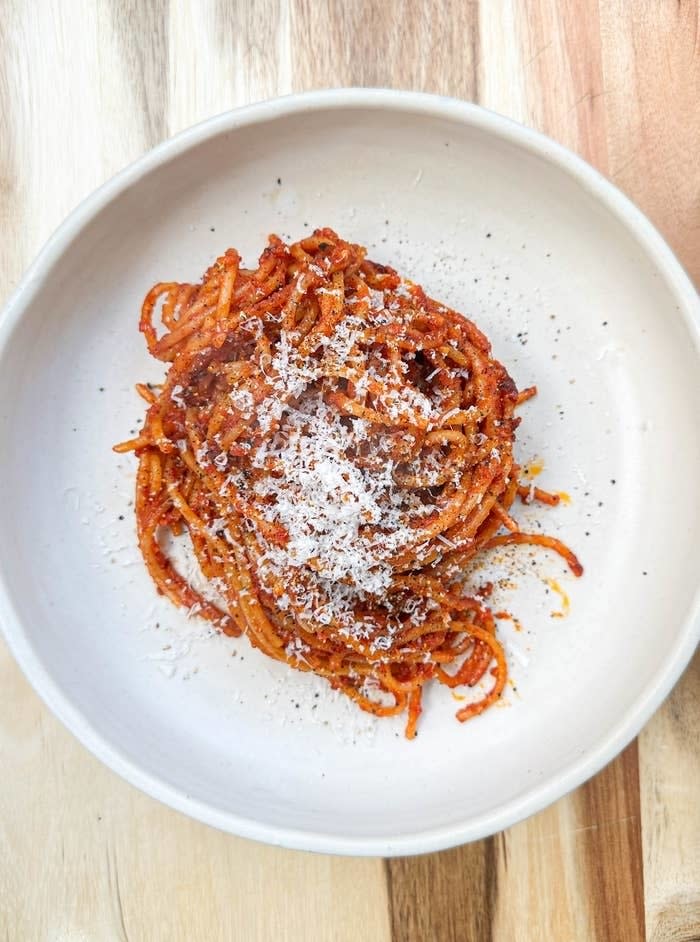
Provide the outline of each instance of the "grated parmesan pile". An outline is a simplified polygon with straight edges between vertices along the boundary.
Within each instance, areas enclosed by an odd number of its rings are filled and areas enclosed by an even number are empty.
[[[288,535],[283,543],[271,541],[250,517],[243,522],[254,533],[259,549],[255,561],[257,579],[282,614],[292,609],[310,631],[333,624],[343,636],[369,641],[372,652],[391,649],[394,635],[408,621],[417,626],[437,607],[430,599],[395,592],[389,601],[387,594],[395,578],[394,561],[400,554],[413,550],[419,561],[429,546],[420,542],[421,524],[436,511],[435,497],[445,484],[441,449],[421,449],[417,436],[445,426],[458,408],[446,409],[439,369],[426,364],[419,385],[408,378],[410,357],[389,360],[366,340],[387,324],[408,323],[424,294],[404,279],[390,290],[368,289],[369,303],[362,318],[356,315],[360,298],[343,295],[344,315],[330,334],[320,335],[311,349],[303,350],[302,338],[293,330],[278,330],[262,370],[264,396],[244,378],[228,391],[231,415],[249,423],[256,434],[238,444],[245,461],[236,463],[214,437],[196,453],[203,470],[210,463],[226,476],[220,494],[236,507],[236,495],[243,494],[273,531]],[[355,396],[386,418],[384,426],[337,408],[328,392],[340,379],[352,382]],[[471,443],[476,450],[488,440],[477,428],[478,411],[472,403],[466,411],[476,419]],[[430,558],[439,562],[444,552],[459,548],[447,536],[437,534],[439,552]],[[434,492],[402,486],[400,482],[417,473]],[[296,637],[288,646],[287,653],[303,660],[305,644]],[[313,289],[316,299],[339,293],[326,282]],[[468,368],[451,370],[466,387],[471,377]],[[314,275],[324,280],[322,264],[311,266]],[[458,468],[449,483],[458,488],[461,474]],[[498,462],[501,453],[494,447],[489,458]],[[298,277],[296,289],[304,292],[303,276]],[[258,339],[262,329],[258,320],[253,326]],[[377,632],[377,608],[383,628]]]

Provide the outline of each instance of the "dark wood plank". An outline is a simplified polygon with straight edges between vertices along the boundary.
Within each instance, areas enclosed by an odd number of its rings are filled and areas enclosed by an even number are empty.
[[[388,893],[393,942],[490,942],[497,894],[497,848],[500,838],[496,837],[440,853],[408,858],[398,858],[386,861]]]
[[[619,757],[573,794],[573,799],[579,815],[578,850],[582,878],[587,881],[592,921],[596,939],[620,942],[645,942],[643,859],[639,781],[638,748],[636,739]]]

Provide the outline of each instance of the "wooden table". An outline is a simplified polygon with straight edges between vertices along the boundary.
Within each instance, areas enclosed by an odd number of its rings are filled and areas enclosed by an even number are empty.
[[[2,0],[0,7],[0,165],[0,286],[5,297],[57,222],[89,191],[164,138],[218,111],[282,93],[325,86],[374,85],[442,92],[478,102],[554,136],[597,166],[649,214],[695,278],[700,282],[700,29],[698,0],[489,0],[443,3],[306,0],[189,0]],[[12,942],[99,940],[322,940],[498,940],[612,940],[687,941],[700,938],[700,661],[697,657],[669,700],[634,743],[595,779],[541,814],[493,838],[445,853],[391,861],[331,858],[275,849],[221,834],[169,810],[131,788],[91,757],[43,707],[3,648],[0,652],[0,936]]]

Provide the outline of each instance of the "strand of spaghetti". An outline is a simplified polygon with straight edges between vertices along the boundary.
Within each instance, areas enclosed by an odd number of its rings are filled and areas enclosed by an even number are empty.
[[[408,697],[408,716],[405,734],[407,739],[411,740],[415,738],[417,730],[417,724],[422,711],[422,683],[413,688]]]
[[[226,635],[237,636],[242,632],[230,613],[223,612],[190,586],[188,582],[178,573],[159,547],[156,537],[157,523],[150,525],[140,523],[138,530],[138,538],[143,557],[149,572],[160,592],[167,597],[177,606],[196,611],[199,616],[209,621]]]
[[[532,386],[524,389],[519,392],[516,402],[516,406],[520,405],[534,397],[537,393],[537,386]]]
[[[528,504],[534,500],[551,506],[555,506],[559,504],[561,499],[559,495],[548,492],[532,485],[518,485],[517,492],[523,503]]]
[[[493,512],[499,520],[501,524],[505,526],[510,532],[518,532],[520,529],[517,523],[498,501],[496,501],[493,506]]]
[[[357,703],[363,710],[379,717],[386,717],[398,715],[403,712],[406,707],[407,698],[405,694],[395,694],[395,702],[393,706],[386,706],[371,700],[366,696],[362,694],[350,684],[338,682],[331,685],[336,686]]]
[[[143,333],[146,340],[149,351],[153,354],[157,343],[157,336],[155,328],[153,325],[153,314],[157,303],[160,297],[173,291],[173,289],[178,289],[179,285],[172,283],[158,283],[147,294],[142,305],[141,316],[139,323],[139,329]]]
[[[442,668],[438,667],[436,676],[441,683],[451,688],[462,686],[472,686],[479,681],[487,669],[492,660],[493,656],[491,648],[479,640],[474,638],[470,632],[468,638],[472,645],[472,654],[466,657],[455,673],[451,674]]]
[[[254,629],[258,640],[264,639],[265,646],[274,649],[282,646],[282,640],[275,634],[261,609],[245,564],[240,555],[240,551],[234,545],[234,554],[236,558],[238,579],[237,594],[237,602],[246,620],[248,627]],[[191,509],[173,483],[168,483],[168,493],[172,501],[191,529],[198,533],[215,546],[218,552],[223,555],[228,552],[228,546],[224,541],[214,536],[201,520]]]
[[[137,383],[135,387],[138,394],[151,406],[157,399],[155,392],[148,385],[141,383]]]
[[[504,689],[507,677],[507,668],[503,648],[493,635],[473,625],[469,631],[490,649],[490,653],[496,662],[494,683],[490,691],[481,700],[471,703],[459,710],[456,714],[457,719],[462,722],[481,713],[499,699]]]
[[[524,544],[544,547],[552,550],[560,555],[564,559],[574,575],[580,577],[583,573],[583,567],[574,553],[563,543],[555,538],[541,534],[532,534],[517,532],[493,537],[482,545],[481,549],[486,550],[499,546],[511,544]]]
[[[224,257],[225,273],[221,285],[216,311],[216,316],[219,320],[225,318],[230,312],[233,291],[238,273],[240,260],[238,253],[229,251]]]

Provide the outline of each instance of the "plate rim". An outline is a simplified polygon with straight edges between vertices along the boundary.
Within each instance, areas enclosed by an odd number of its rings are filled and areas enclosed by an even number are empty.
[[[345,855],[390,857],[437,851],[491,835],[545,808],[596,774],[629,744],[669,694],[691,659],[700,638],[700,582],[676,639],[647,688],[614,723],[594,749],[573,759],[548,780],[529,787],[498,808],[461,822],[382,838],[277,826],[227,811],[189,795],[155,773],[147,772],[99,733],[48,672],[25,633],[4,574],[0,568],[0,627],[10,650],[35,692],[76,738],[103,763],[140,790],[176,810],[226,832],[288,848]],[[12,293],[0,315],[0,368],[25,310],[70,243],[108,205],[147,174],[203,142],[224,133],[283,117],[314,111],[352,108],[395,111],[440,118],[477,128],[509,142],[563,170],[615,216],[642,247],[676,297],[677,311],[693,338],[696,355],[700,358],[700,298],[678,259],[648,218],[611,182],[581,158],[543,134],[478,105],[447,96],[379,88],[337,88],[282,96],[223,112],[191,126],[142,155],[83,199],[49,238]]]

